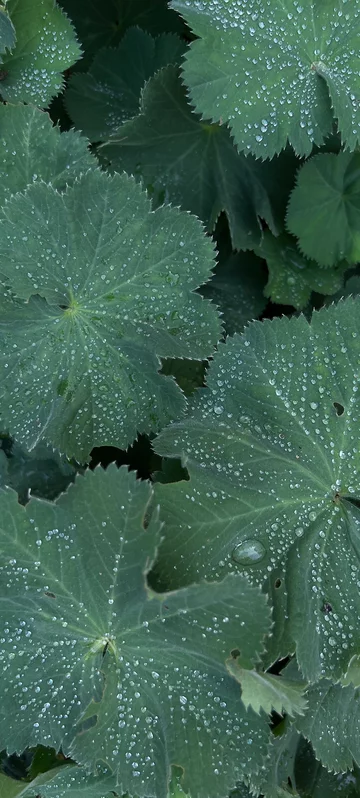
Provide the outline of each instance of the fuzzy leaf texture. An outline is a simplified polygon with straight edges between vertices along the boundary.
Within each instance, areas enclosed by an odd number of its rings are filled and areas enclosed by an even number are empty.
[[[159,572],[167,584],[178,585],[205,578],[221,578],[230,571],[244,573],[254,583],[265,584],[273,597],[276,620],[278,602],[281,608],[280,617],[295,643],[300,669],[310,682],[325,674],[333,677],[344,672],[358,642],[349,632],[349,626],[357,627],[360,610],[359,587],[359,537],[360,511],[358,507],[360,462],[358,450],[359,426],[360,298],[340,302],[313,315],[310,325],[304,317],[251,323],[243,336],[235,336],[220,347],[207,373],[207,386],[192,399],[189,417],[163,431],[155,443],[155,450],[162,456],[180,456],[190,475],[190,482],[155,486],[165,525],[165,539],[159,551]]]
[[[107,444],[124,448],[136,437],[137,432],[155,430],[183,413],[184,398],[173,380],[158,374],[161,357],[204,358],[210,354],[219,337],[220,327],[215,307],[195,293],[195,289],[210,277],[213,254],[212,243],[206,238],[197,219],[166,206],[152,213],[149,200],[134,180],[124,175],[108,176],[98,170],[86,174],[62,195],[46,184],[32,185],[24,195],[18,194],[4,207],[0,220],[1,239],[0,248],[1,270],[19,300],[4,294],[1,300],[0,336],[2,343],[0,364],[3,377],[0,389],[0,414],[2,426],[30,450],[43,438],[63,452],[83,463],[94,446]]]
[[[2,57],[3,68],[6,73],[0,83],[0,92],[4,100],[12,102],[24,102],[44,107],[48,105],[52,98],[60,92],[63,86],[62,72],[72,66],[81,57],[81,50],[76,38],[70,21],[53,0],[8,0],[6,7],[16,31],[16,44],[12,52]]]
[[[195,796],[223,796],[245,772],[256,772],[268,746],[267,722],[242,706],[238,684],[226,673],[225,662],[234,645],[244,649],[249,660],[257,661],[271,622],[265,596],[240,575],[227,577],[223,582],[197,585],[170,593],[156,594],[147,587],[146,578],[161,535],[157,512],[149,516],[150,485],[136,480],[134,473],[111,466],[88,471],[53,504],[33,498],[24,509],[12,490],[0,491],[2,564],[1,569],[1,696],[2,740],[11,751],[40,743],[59,749],[96,774],[97,766],[106,764],[117,778],[118,792],[166,798],[171,764],[180,765],[184,771],[183,786]],[[202,767],[197,763],[200,746]]]
[[[299,3],[292,0],[213,0],[173,0],[172,5],[184,18],[199,39],[191,44],[184,66],[184,79],[196,110],[205,118],[228,123],[239,149],[252,152],[263,158],[270,158],[290,143],[298,155],[309,155],[314,143],[321,145],[325,137],[331,133],[334,112],[344,143],[354,150],[359,138],[359,123],[360,75],[357,62],[360,1],[340,0],[305,0]]]
[[[298,237],[300,248],[307,257],[313,258],[324,267],[331,267],[344,258],[353,263],[360,261],[360,235],[359,231],[360,221],[360,153],[341,152],[337,154],[327,153],[314,156],[299,170],[296,186],[291,195],[287,215],[287,224],[290,231]]]
[[[99,155],[110,163],[110,168],[120,171],[124,170],[140,177],[158,204],[165,201],[180,205],[200,217],[211,233],[221,211],[226,210],[234,249],[246,249],[260,243],[262,236],[261,217],[276,235],[282,230],[288,195],[293,185],[293,175],[297,164],[292,152],[288,151],[269,163],[262,163],[251,156],[247,157],[237,152],[226,125],[211,125],[194,114],[189,104],[176,67],[168,66],[154,75],[145,86],[141,99],[140,115],[121,126],[99,150]]]

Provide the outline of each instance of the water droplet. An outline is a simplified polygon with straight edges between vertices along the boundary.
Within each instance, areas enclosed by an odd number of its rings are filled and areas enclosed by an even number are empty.
[[[242,565],[251,565],[260,562],[264,557],[266,553],[266,549],[261,542],[255,539],[250,539],[244,541],[236,546],[235,547],[232,553],[232,557],[234,561]]]

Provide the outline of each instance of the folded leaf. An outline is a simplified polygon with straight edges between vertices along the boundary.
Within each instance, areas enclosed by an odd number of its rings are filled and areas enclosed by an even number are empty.
[[[303,714],[307,706],[307,702],[303,695],[307,682],[298,683],[284,679],[283,677],[244,668],[239,665],[237,659],[227,659],[226,665],[229,672],[241,685],[241,697],[246,708],[251,706],[254,711],[258,713],[262,710],[268,714],[275,710],[279,715],[285,712],[289,715]]]

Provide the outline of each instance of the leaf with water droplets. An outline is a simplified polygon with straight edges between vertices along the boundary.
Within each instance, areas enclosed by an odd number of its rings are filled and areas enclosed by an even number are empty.
[[[155,39],[145,31],[135,27],[128,30],[117,48],[103,48],[95,56],[87,73],[74,74],[70,79],[64,100],[69,115],[77,128],[82,130],[92,141],[102,141],[116,131],[122,123],[138,114],[140,110],[140,95],[144,85],[155,72],[170,63],[178,63],[184,50],[184,42],[174,34],[163,34]]]
[[[251,794],[254,798],[258,798],[259,794],[265,798],[289,798],[291,795],[294,798],[299,798],[299,794],[295,789],[296,780],[294,772],[295,768],[297,751],[301,737],[294,727],[289,725],[288,718],[282,725],[282,733],[279,733],[281,727],[277,727],[277,737],[273,736],[271,742],[267,757],[259,773],[250,778]]]
[[[61,767],[36,777],[25,789],[24,793],[20,793],[19,798],[55,798],[116,798],[120,795],[116,790],[116,779],[112,773],[100,770],[95,776],[90,774],[83,768],[72,765]],[[11,798],[6,792],[3,798]],[[38,793],[41,786],[41,794]]]
[[[15,45],[16,39],[16,34],[14,26],[7,12],[4,8],[0,8],[0,53],[3,54],[7,50],[11,51]],[[2,62],[0,58],[0,63]]]
[[[51,500],[63,492],[70,483],[74,481],[76,473],[75,467],[68,462],[65,457],[61,457],[53,448],[42,442],[38,444],[32,452],[28,452],[14,441],[6,459],[6,466],[2,474],[0,468],[0,487],[6,485],[13,488],[18,494],[20,503],[26,503],[31,495]]]
[[[7,7],[16,31],[16,44],[12,52],[1,58],[6,75],[0,81],[0,91],[4,100],[12,102],[24,102],[44,107],[48,105],[53,96],[58,95],[63,86],[62,72],[70,67],[80,58],[81,52],[70,21],[53,0],[8,0]]]
[[[237,249],[251,248],[262,240],[261,217],[275,233],[281,231],[288,194],[292,186],[295,161],[293,153],[289,151],[271,163],[263,164],[251,156],[247,157],[237,152],[226,126],[208,124],[192,112],[175,66],[168,66],[150,79],[142,94],[140,115],[119,128],[98,153],[110,163],[111,168],[120,171],[125,170],[141,178],[159,205],[165,201],[177,204],[199,216],[212,232],[220,213],[224,209],[228,217],[233,245]]]
[[[28,782],[9,777],[0,771],[0,798],[62,798],[61,796],[57,796],[55,792],[49,793],[43,787],[65,768],[61,767],[44,773],[42,773],[30,782]],[[99,794],[91,796],[89,792],[89,798],[100,798]],[[68,794],[66,798],[75,798],[75,796]],[[41,787],[41,796],[38,792]]]
[[[291,195],[287,215],[288,229],[298,237],[299,246],[306,256],[314,259],[324,267],[333,266],[344,258],[353,263],[360,261],[360,210],[359,206],[360,188],[360,153],[341,152],[336,155],[332,153],[319,154],[310,159],[299,171],[296,185]]]
[[[241,698],[247,709],[250,705],[257,714],[262,710],[269,714],[274,711],[281,715],[285,711],[288,715],[303,714],[307,706],[307,702],[303,695],[307,682],[298,683],[283,678],[283,677],[242,667],[237,658],[230,658],[226,664],[229,673],[237,679],[241,686]]]
[[[0,204],[17,192],[22,191],[36,181],[44,181],[50,183],[58,190],[65,190],[81,173],[97,166],[97,161],[90,153],[86,139],[73,130],[61,134],[58,127],[54,127],[48,114],[33,106],[0,104]]]
[[[59,749],[95,774],[102,762],[115,773],[118,792],[166,798],[171,764],[179,765],[184,771],[182,786],[196,798],[221,798],[243,774],[257,771],[267,750],[269,732],[267,721],[242,706],[238,684],[226,671],[225,662],[234,646],[242,651],[247,661],[257,662],[272,621],[265,596],[240,575],[229,575],[221,582],[203,583],[169,593],[158,594],[148,588],[146,580],[160,537],[159,512],[148,509],[153,491],[148,483],[137,481],[133,472],[111,466],[86,472],[54,503],[33,499],[23,508],[12,490],[0,491],[1,601],[0,661],[1,665],[0,704],[2,744],[15,751],[41,743]],[[197,765],[201,748],[202,768]]]
[[[1,270],[19,300],[7,295],[1,298],[0,410],[3,427],[30,450],[42,439],[83,463],[94,445],[110,445],[124,448],[141,432],[155,430],[183,413],[185,400],[173,379],[159,374],[160,357],[180,357],[202,359],[211,354],[220,334],[220,323],[215,307],[194,292],[197,287],[209,279],[213,262],[213,246],[196,218],[169,207],[163,207],[154,212],[146,195],[131,177],[124,175],[109,176],[97,170],[83,176],[62,195],[46,184],[34,184],[23,194],[18,194],[5,205],[0,218],[1,240],[0,246]]]
[[[344,260],[331,269],[320,268],[318,263],[313,260],[309,260],[301,254],[297,248],[296,241],[292,236],[285,234],[276,237],[266,230],[261,245],[255,248],[256,254],[266,260],[269,272],[269,278],[264,293],[273,302],[286,305],[291,305],[298,309],[303,309],[309,300],[312,291],[322,294],[334,294],[342,288],[345,271],[349,268],[349,264]]]
[[[341,0],[337,3],[317,0],[203,0],[174,0],[171,4],[184,18],[198,38],[190,47],[184,66],[184,76],[194,108],[207,119],[228,122],[239,150],[250,151],[263,158],[270,158],[290,143],[299,155],[309,155],[314,144],[320,145],[332,129],[334,112],[344,142],[349,149],[354,149],[359,139],[360,75],[357,63],[360,0]]]
[[[296,727],[312,745],[316,756],[328,770],[338,773],[353,769],[353,762],[360,766],[360,693],[351,685],[345,687],[325,680],[310,688],[307,693],[309,707],[304,717],[295,719]]]
[[[360,464],[358,444],[359,426],[360,298],[348,299],[313,314],[310,325],[304,317],[250,323],[243,336],[235,336],[220,347],[206,374],[207,387],[192,397],[189,418],[164,430],[155,443],[155,451],[164,457],[181,456],[191,480],[155,486],[165,525],[165,538],[159,550],[159,572],[166,584],[178,585],[204,578],[220,578],[231,570],[245,573],[252,582],[274,587],[271,593],[275,608],[280,601],[282,619],[295,644],[299,664],[308,681],[314,681],[322,675],[341,676],[359,643],[351,628],[357,628],[360,611],[359,584]]]

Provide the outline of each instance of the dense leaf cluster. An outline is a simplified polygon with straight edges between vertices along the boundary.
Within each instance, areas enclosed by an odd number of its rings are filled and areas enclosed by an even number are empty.
[[[57,0],[4,0],[0,14],[0,798],[185,798],[355,798],[360,795],[360,153],[360,0]]]

